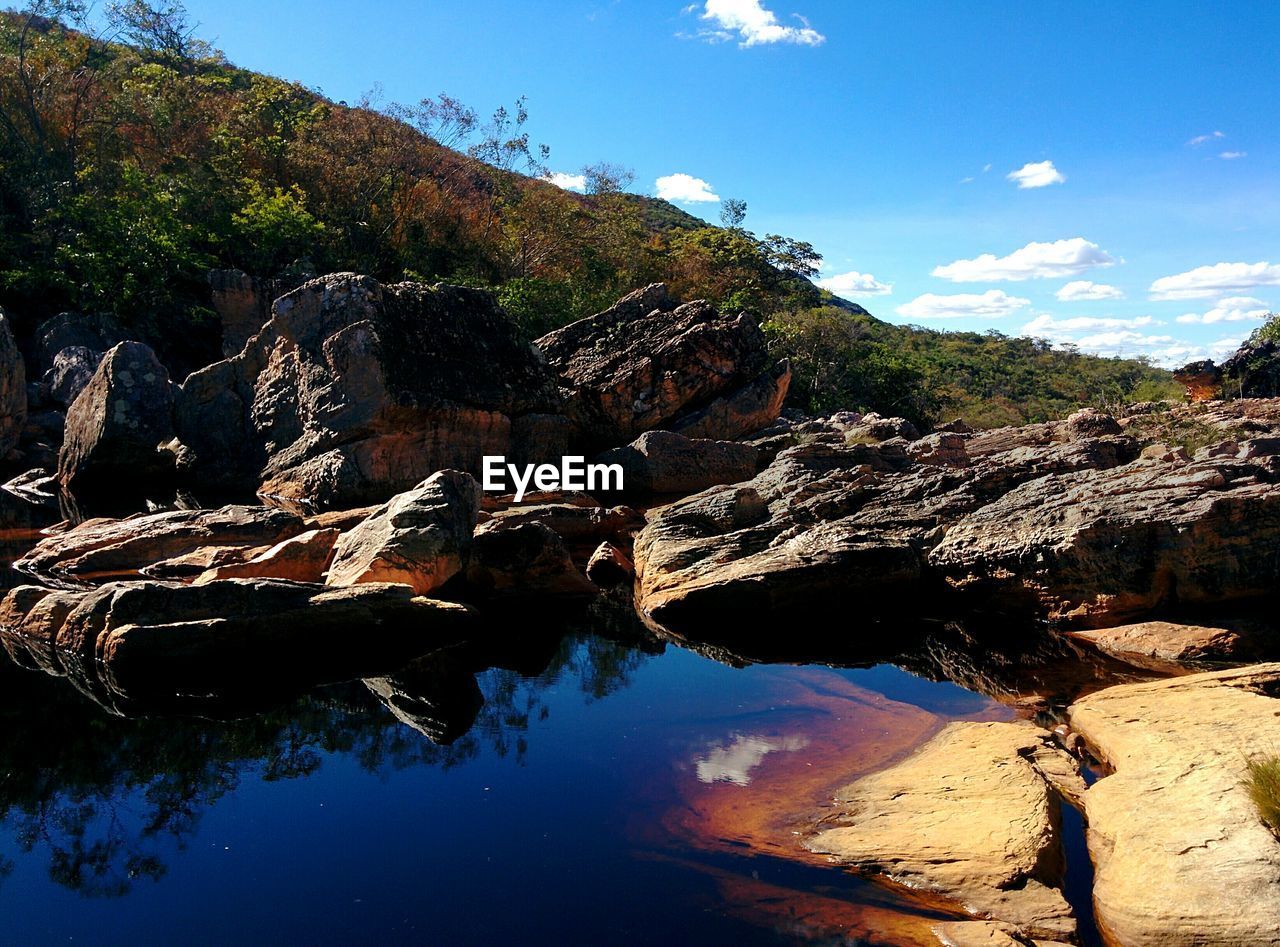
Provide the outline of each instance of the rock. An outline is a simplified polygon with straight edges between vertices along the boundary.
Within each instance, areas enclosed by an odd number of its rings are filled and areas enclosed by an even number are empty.
[[[845,429],[846,441],[850,443],[869,443],[889,440],[893,438],[902,438],[908,441],[918,440],[921,436],[917,428],[911,422],[899,417],[885,418],[873,412],[863,416]]]
[[[955,522],[929,556],[930,566],[941,571],[955,588],[1009,596],[1031,595],[1049,619],[1084,627],[1098,627],[1136,620],[1172,599],[1184,604],[1214,605],[1267,595],[1274,591],[1280,550],[1280,472],[1258,462],[1218,459],[1211,461],[1126,466],[1053,475],[1023,484]]]
[[[1174,379],[1185,387],[1188,400],[1192,402],[1201,402],[1211,400],[1217,397],[1222,385],[1223,371],[1210,360],[1203,360],[1188,364],[1174,372]]]
[[[1085,795],[1089,849],[1095,867],[1094,900],[1098,920],[1112,942],[1130,947],[1280,944],[1280,841],[1263,825],[1243,783],[1248,758],[1275,755],[1280,737],[1280,663],[1115,687],[1083,697],[1068,709],[1069,722],[1113,772],[1090,787]]]
[[[34,649],[45,649],[78,686],[110,705],[118,696],[141,700],[228,692],[251,683],[297,681],[322,682],[365,676],[461,641],[470,627],[471,615],[464,606],[415,597],[405,586],[373,584],[341,589],[288,581],[230,579],[199,586],[151,581],[113,582],[87,592],[54,592],[42,597],[23,589],[11,592],[0,610],[7,628]]]
[[[678,306],[661,283],[631,293],[606,311],[554,331],[536,342],[559,377],[569,413],[594,451],[627,443],[645,431],[678,426],[683,416],[709,409],[710,413],[689,420],[696,433],[719,437],[737,437],[765,411],[760,399],[770,403],[780,385],[759,378],[771,366],[765,339],[755,320],[747,315],[725,316],[704,300]],[[754,394],[743,394],[735,409],[726,404],[710,407],[719,399],[734,400],[736,391],[759,382]],[[728,419],[734,427],[728,431],[713,430],[713,416]]]
[[[1274,398],[1280,395],[1280,344],[1275,339],[1258,337],[1255,332],[1255,336],[1245,341],[1235,353],[1221,365],[1222,387],[1225,395],[1243,398]]]
[[[422,734],[437,745],[450,746],[470,730],[484,704],[484,697],[471,670],[452,653],[451,649],[416,660],[391,676],[365,680],[364,684],[391,712],[398,720]]]
[[[1058,831],[1058,803],[1055,786],[1065,780],[1078,793],[1085,787],[1069,757],[1051,744],[1048,734],[1027,723],[952,723],[902,763],[862,778],[837,794],[834,814],[824,819],[822,829],[805,843],[813,851],[830,855],[837,863],[882,874],[908,887],[930,891],[960,902],[969,912],[1014,924],[1023,936],[1071,938],[1077,924],[1061,891],[1064,863]]]
[[[1239,621],[1225,622],[1226,627],[1212,627],[1157,621],[1139,623],[1088,631],[1074,632],[1072,636],[1087,642],[1101,651],[1124,660],[1153,661],[1177,664],[1207,661],[1233,661],[1256,660],[1277,654],[1280,650],[1280,629],[1259,622]]]
[[[115,318],[104,314],[90,315],[75,313],[62,313],[44,321],[37,327],[33,346],[37,367],[42,374],[53,367],[56,355],[70,348],[79,348],[102,354],[122,341],[137,341]]]
[[[1122,428],[1113,416],[1097,409],[1087,408],[1076,412],[1067,418],[1066,427],[1069,439],[1075,441],[1122,434]]]
[[[154,563],[194,553],[203,548],[239,551],[269,547],[304,530],[303,520],[294,514],[266,507],[233,505],[211,510],[183,510],[135,516],[121,520],[105,519],[89,520],[58,534],[48,535],[15,564],[18,569],[40,576],[87,578],[135,573]],[[203,571],[207,564],[192,571]]]
[[[54,355],[52,366],[46,374],[44,380],[51,398],[58,404],[68,408],[90,382],[103,358],[103,352],[94,350],[81,346],[68,346]]]
[[[911,442],[907,448],[907,453],[916,463],[959,468],[969,467],[971,463],[966,447],[966,437],[957,433],[942,432],[932,434]]]
[[[644,518],[628,506],[603,507],[596,503],[590,507],[571,501],[562,503],[536,503],[513,506],[493,512],[493,520],[509,525],[521,523],[538,522],[547,526],[568,543],[572,544],[597,542],[604,539],[620,538],[643,524]]]
[[[464,568],[476,526],[481,490],[471,475],[450,470],[438,472],[411,490],[395,496],[337,542],[326,581],[329,586],[347,586],[363,583],[397,582],[407,584],[420,596],[440,586]]]
[[[25,364],[16,344],[7,315],[0,308],[0,459],[16,446],[26,424],[27,406],[27,382]]]
[[[269,282],[265,285],[242,271],[233,269],[219,269],[208,272],[211,303],[221,325],[221,348],[224,356],[230,358],[241,352],[249,339],[259,331],[268,320],[275,286]]]
[[[539,522],[511,523],[495,519],[476,530],[465,574],[468,590],[483,596],[525,597],[530,596],[580,597],[594,595],[598,589],[575,567],[562,538],[549,527]]]
[[[339,529],[315,529],[290,537],[245,561],[214,566],[197,577],[195,585],[227,578],[275,578],[314,583],[322,582],[336,543],[341,533]]]
[[[739,482],[751,479],[757,473],[758,451],[752,445],[733,442],[690,438],[668,431],[648,431],[627,446],[608,451],[596,458],[597,463],[616,464],[622,467],[624,475],[623,482],[627,493],[672,494],[689,494],[717,484]]]
[[[509,453],[514,420],[530,414],[555,414],[560,404],[553,373],[487,293],[458,287],[405,283],[389,286],[352,274],[338,274],[311,281],[275,301],[269,323],[235,356],[194,373],[182,383],[174,415],[181,452],[180,472],[192,483],[251,490],[324,508],[378,502],[413,486],[437,470],[453,467],[479,473],[482,456]]]
[[[58,477],[63,486],[73,491],[94,490],[118,490],[162,477],[171,471],[170,461],[156,448],[173,437],[171,392],[168,374],[149,347],[138,342],[122,342],[105,354],[93,377],[68,409],[65,439],[59,458]]]
[[[717,398],[709,406],[685,416],[672,424],[672,430],[691,438],[734,439],[753,434],[774,423],[777,419],[787,396],[792,376],[790,362],[784,359],[752,381],[728,395]]]
[[[635,565],[627,554],[608,541],[601,543],[593,553],[586,567],[586,577],[598,587],[607,589],[630,583],[634,577]]]

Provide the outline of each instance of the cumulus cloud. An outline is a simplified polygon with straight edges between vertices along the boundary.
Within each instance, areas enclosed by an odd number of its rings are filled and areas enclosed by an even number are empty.
[[[1241,262],[1229,263],[1224,262],[1195,268],[1185,272],[1155,280],[1148,289],[1153,300],[1172,300],[1202,298],[1240,294],[1255,287],[1280,285],[1280,264],[1261,262],[1250,264]]]
[[[838,296],[853,299],[860,297],[888,295],[892,292],[892,285],[878,281],[873,275],[852,271],[846,273],[838,274],[819,280],[816,284]]]
[[[1219,157],[1224,160],[1234,160],[1247,156],[1247,152],[1243,151],[1224,151],[1219,154]]]
[[[1186,324],[1213,324],[1221,322],[1235,322],[1242,321],[1263,322],[1271,313],[1265,302],[1253,297],[1239,296],[1223,298],[1211,309],[1203,313],[1188,313],[1177,317],[1176,322]]]
[[[677,173],[660,177],[655,182],[657,197],[669,201],[685,203],[710,202],[719,202],[720,198],[712,189],[710,184],[704,180],[684,173]]]
[[[1216,130],[1210,133],[1198,135],[1190,139],[1186,144],[1193,147],[1201,145],[1216,139],[1221,139],[1225,137],[1224,133],[1218,130]]]
[[[1042,313],[1022,327],[1022,334],[1047,340],[1059,346],[1069,345],[1083,352],[1108,357],[1145,357],[1165,367],[1177,367],[1196,360],[1210,358],[1220,361],[1238,348],[1242,340],[1238,338],[1223,338],[1207,344],[1193,342],[1170,335],[1151,331],[1153,327],[1164,326],[1164,322],[1149,316],[1130,318],[1104,317],[1080,317],[1060,318]]]
[[[698,17],[708,24],[708,28],[698,31],[698,37],[711,42],[721,42],[736,39],[741,47],[775,44],[787,44],[817,46],[825,42],[826,37],[811,27],[802,16],[793,15],[799,25],[783,25],[774,12],[765,8],[760,0],[706,0]],[[697,12],[700,6],[693,3],[685,12]]]
[[[1123,298],[1123,292],[1114,286],[1082,280],[1068,282],[1056,292],[1056,298],[1062,301],[1087,301],[1116,299]]]
[[[907,318],[920,319],[979,317],[997,318],[1007,316],[1031,304],[1029,299],[1011,296],[1000,290],[993,289],[980,294],[958,294],[950,295],[924,294],[896,308],[898,314]]]
[[[1032,189],[1065,182],[1066,178],[1054,165],[1050,159],[1042,162],[1028,163],[1007,175],[1007,179],[1016,183],[1019,189]]]
[[[1046,314],[1040,314],[1023,326],[1022,333],[1029,336],[1048,339],[1052,341],[1074,341],[1080,333],[1132,329],[1161,325],[1165,324],[1151,316],[1130,318],[1108,317],[1075,317],[1061,318]]]
[[[1047,243],[1032,242],[1004,257],[997,258],[994,254],[983,254],[973,260],[958,260],[934,269],[931,275],[957,282],[971,282],[997,280],[1018,281],[1039,278],[1073,276],[1095,267],[1110,267],[1116,260],[1096,244],[1079,237]]]
[[[581,192],[586,190],[586,177],[582,174],[573,174],[561,172],[548,172],[541,179],[563,189]]]

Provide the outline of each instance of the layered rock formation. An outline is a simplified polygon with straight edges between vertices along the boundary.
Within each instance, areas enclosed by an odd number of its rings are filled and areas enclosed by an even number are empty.
[[[1244,784],[1247,760],[1255,756],[1273,756],[1280,745],[1280,665],[1267,665],[1106,689],[1077,701],[1069,710],[1069,722],[1113,772],[1090,787],[1084,797],[1089,826],[1089,848],[1095,867],[1094,899],[1099,923],[1114,943],[1133,947],[1194,945],[1280,945],[1280,842],[1262,822]]]

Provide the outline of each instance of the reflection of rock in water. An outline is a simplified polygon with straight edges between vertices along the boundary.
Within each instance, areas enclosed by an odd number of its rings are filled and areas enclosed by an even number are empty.
[[[746,787],[751,781],[750,772],[759,765],[770,752],[802,750],[809,745],[809,738],[803,735],[795,735],[773,738],[751,734],[734,734],[728,744],[715,744],[710,747],[705,757],[696,760],[695,765],[698,781],[706,783],[723,781]]]
[[[421,733],[434,743],[447,746],[452,744],[470,730],[484,704],[484,697],[473,673],[450,650],[417,660],[391,676],[364,680],[365,685],[391,712],[397,719]]]

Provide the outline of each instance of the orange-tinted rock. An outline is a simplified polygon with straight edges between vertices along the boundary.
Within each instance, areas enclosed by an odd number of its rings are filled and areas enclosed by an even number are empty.
[[[195,580],[197,585],[228,578],[276,578],[315,583],[323,581],[325,571],[333,554],[334,547],[341,533],[338,529],[309,530],[289,538],[245,561],[218,566],[203,573]]]
[[[610,588],[630,583],[634,576],[635,569],[634,564],[629,556],[610,542],[603,542],[594,551],[586,567],[586,575],[594,584],[602,588]]]
[[[511,522],[495,519],[476,529],[465,574],[469,591],[480,595],[499,596],[583,597],[596,594],[597,588],[576,568],[561,536],[541,522]]]

